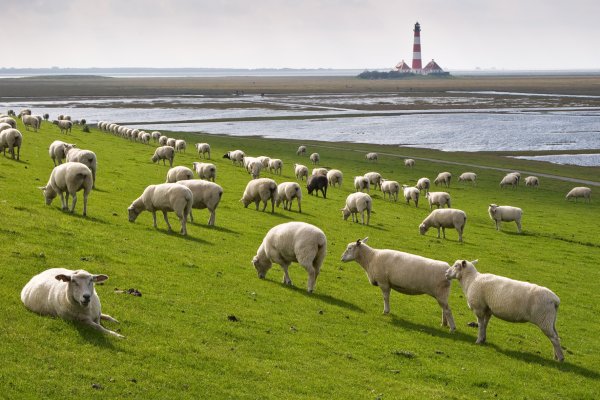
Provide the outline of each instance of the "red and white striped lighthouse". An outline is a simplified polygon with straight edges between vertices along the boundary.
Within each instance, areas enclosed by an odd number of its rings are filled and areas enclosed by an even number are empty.
[[[420,33],[421,29],[420,28],[420,24],[417,22],[414,27],[414,35],[413,54],[412,67],[413,73],[421,73],[422,67],[421,54]]]

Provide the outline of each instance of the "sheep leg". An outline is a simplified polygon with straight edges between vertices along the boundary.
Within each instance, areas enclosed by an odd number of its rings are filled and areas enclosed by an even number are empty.
[[[210,226],[214,226],[216,217],[216,212],[213,208],[213,210],[209,210],[210,212],[210,216],[208,221],[208,225]],[[190,213],[191,215],[191,210]]]
[[[438,234],[437,237],[439,240],[440,236],[440,227],[437,227]]]
[[[91,320],[83,320],[85,321],[81,321],[88,326],[97,330],[103,333],[111,335],[119,338],[123,338],[125,337],[115,332],[105,328],[102,325]]]
[[[361,213],[361,220],[363,225],[365,224],[364,220],[364,216],[365,210],[362,210]]]
[[[186,216],[184,211],[180,211],[182,212],[177,212],[176,214],[180,220],[181,226],[180,234],[182,235],[186,235],[187,233],[186,226],[187,220],[187,216]],[[166,211],[164,214],[166,219]]]
[[[189,214],[190,218],[190,222],[194,223],[193,222],[193,217],[191,208]]]
[[[442,326],[449,326],[450,330],[451,333],[455,331],[455,324],[452,313],[446,299],[444,302],[444,300],[436,299],[438,303],[442,309]],[[448,293],[449,295],[449,290]]]
[[[72,214],[74,211],[77,200],[77,196],[75,191],[72,195],[72,203],[70,211]],[[68,197],[68,192],[67,195]]]
[[[100,319],[105,320],[116,323],[119,323],[119,321],[107,314],[101,314],[100,317]]]
[[[167,213],[168,212],[163,210],[162,213],[163,211],[163,216],[166,223],[168,227],[169,232],[170,231],[172,231],[172,228],[168,220]]]
[[[500,221],[498,220],[496,220],[496,230],[499,231],[500,229]]]
[[[318,273],[310,264],[308,267],[304,267],[307,269],[308,275],[308,281],[307,290],[310,294],[314,291],[314,287],[316,282],[316,280]]]
[[[63,193],[64,192],[59,192],[60,197],[61,201],[62,210],[67,210],[68,208],[68,204],[65,204],[65,199]],[[68,202],[68,198],[67,196],[67,200]]]
[[[367,225],[370,225],[370,220],[371,210],[369,209],[367,209]]]
[[[445,232],[445,227],[442,227],[443,238],[446,239]]]
[[[481,315],[477,315],[478,323],[478,337],[476,341],[476,344],[482,344],[486,342],[486,335],[487,325],[491,317],[491,313],[487,312],[489,313],[482,313]]]
[[[272,213],[274,213],[275,201],[274,197],[271,197]],[[265,202],[265,206],[266,208],[266,204]]]
[[[384,308],[383,313],[385,314],[389,314],[390,310],[389,299],[391,288],[389,287],[382,287],[380,286],[383,295],[384,303]]]
[[[292,285],[292,282],[289,276],[288,272],[288,268],[290,264],[289,262],[281,264],[280,264],[282,269],[284,273],[283,279],[283,283],[287,285]]]
[[[521,221],[519,220],[517,220],[515,221],[518,229],[518,233],[521,233],[522,228],[521,227]]]

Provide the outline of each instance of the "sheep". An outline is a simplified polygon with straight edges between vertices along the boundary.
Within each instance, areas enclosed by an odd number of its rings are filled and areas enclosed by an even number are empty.
[[[152,162],[155,163],[159,161],[159,160],[163,160],[163,165],[167,165],[165,160],[169,160],[170,164],[170,167],[172,167],[175,154],[174,148],[170,146],[162,146],[157,148],[156,147],[154,154],[151,158]]]
[[[370,223],[370,217],[372,210],[372,198],[368,194],[360,192],[352,193],[347,196],[345,207],[341,209],[344,220],[347,220],[350,215],[352,215],[352,221],[358,223],[358,213],[361,213],[361,219],[363,226],[365,223],[364,216],[364,212],[367,211],[367,225],[371,224]]]
[[[136,140],[141,133],[142,132],[144,132],[138,129],[134,129],[130,131],[129,132],[129,137],[134,141]],[[123,133],[125,130],[124,128]]]
[[[16,129],[17,127],[17,123],[15,119],[10,117],[3,117],[1,118],[0,119],[0,123],[5,123],[9,124],[12,128]]]
[[[49,155],[53,162],[55,166],[62,164],[62,160],[66,158],[66,154],[69,149],[75,147],[75,144],[71,144],[58,140],[54,140],[49,147]]]
[[[369,281],[373,286],[379,286],[382,292],[384,301],[384,314],[388,314],[390,310],[389,299],[391,289],[407,295],[415,295],[426,294],[436,299],[442,310],[442,326],[449,326],[450,332],[454,332],[456,327],[448,301],[451,286],[451,282],[445,277],[450,266],[446,262],[431,259],[409,253],[386,249],[374,249],[366,244],[368,237],[348,244],[346,249],[341,258],[342,263],[354,260],[365,270]]]
[[[241,150],[233,150],[235,151],[230,151],[226,153],[223,157],[224,158],[230,159],[232,161],[233,165],[237,165],[242,166],[245,155],[245,153]]]
[[[379,173],[375,172],[369,172],[365,174],[364,173],[364,177],[368,179],[371,187],[372,186],[374,185],[374,189],[380,188],[381,190],[381,185],[382,177]]]
[[[13,127],[10,124],[2,122],[0,122],[0,132],[2,132],[2,131],[7,129],[11,129]]]
[[[387,193],[390,201],[394,197],[394,201],[397,201],[400,187],[399,183],[396,181],[391,180],[387,180],[383,179],[381,183],[381,188],[383,193],[384,201]]]
[[[15,153],[14,149],[16,146],[17,150],[16,160],[20,160],[20,150],[22,143],[23,138],[21,132],[14,128],[11,128],[0,131],[0,151],[3,151],[4,156],[6,156],[6,149],[8,148],[9,152],[11,155],[12,159],[15,159]]]
[[[70,148],[66,148],[66,161],[71,162],[73,161],[82,163],[89,167],[92,172],[93,182],[93,188],[95,188],[96,177],[97,167],[97,161],[96,154],[89,150],[81,149],[72,147]]]
[[[568,192],[566,196],[566,200],[568,200],[572,198],[575,198],[575,202],[577,202],[577,199],[581,197],[585,199],[588,203],[591,202],[591,189],[588,187],[575,187]]]
[[[269,162],[269,171],[272,173],[276,174],[281,175],[283,166],[283,161],[279,159],[271,159]]]
[[[499,184],[501,188],[505,188],[504,187],[509,185],[515,188],[518,186],[519,179],[517,175],[511,173],[504,176]]]
[[[175,143],[175,149],[176,151],[185,153],[185,152],[187,145],[185,140],[178,139]]]
[[[72,270],[61,268],[53,268],[44,271],[31,278],[21,291],[21,300],[27,309],[41,315],[49,315],[67,320],[78,321],[103,333],[122,338],[123,336],[102,326],[99,320],[105,320],[117,323],[119,322],[109,315],[102,313],[100,301],[93,284],[108,280],[108,275],[93,275],[84,270]]]
[[[520,172],[511,172],[507,175],[512,175],[516,176],[517,180],[517,186],[518,186],[520,182],[521,176]]]
[[[425,190],[425,193],[429,193],[428,192],[430,188],[430,181],[428,178],[424,177],[418,180],[416,186],[420,191]]]
[[[252,180],[248,183],[240,200],[246,209],[250,203],[254,202],[257,210],[258,210],[260,201],[264,202],[262,211],[264,212],[266,208],[268,200],[271,199],[272,213],[274,213],[274,206],[277,194],[277,185],[274,180],[267,178],[260,178],[258,179]]]
[[[368,179],[363,176],[355,176],[354,179],[354,186],[357,192],[366,189],[367,192],[370,192],[370,183]]]
[[[168,137],[166,136],[160,136],[158,142],[159,146],[165,146],[167,145]]]
[[[263,169],[263,165],[259,158],[254,157],[244,156],[243,161],[244,166],[249,174],[251,174],[252,178],[254,179],[258,179],[260,175],[261,170]]]
[[[341,171],[336,169],[332,169],[327,172],[328,185],[334,187],[335,187],[336,183],[339,187],[341,187],[343,180],[343,175]]]
[[[191,222],[193,221],[192,209],[203,209],[208,208],[210,215],[208,222],[208,226],[214,226],[216,215],[216,209],[222,197],[223,191],[222,187],[215,183],[206,181],[190,179],[192,180],[181,180],[176,182],[187,187],[193,192],[193,202],[189,214]]]
[[[325,168],[320,167],[318,168],[313,168],[311,175],[318,175],[327,176],[328,170]]]
[[[176,166],[168,170],[166,179],[166,183],[174,183],[181,180],[186,180],[193,179],[193,171],[187,167],[183,166]]]
[[[211,163],[205,163],[193,162],[192,166],[194,170],[197,174],[200,179],[211,180],[215,183],[216,177],[216,166]]]
[[[304,178],[308,179],[308,167],[305,166],[301,164],[294,164],[295,174],[296,178],[299,180],[304,180]]]
[[[298,147],[296,154],[299,156],[305,155],[307,151],[307,150],[306,146],[302,145]]]
[[[139,135],[140,141],[144,144],[150,144],[151,134],[147,132],[144,132]]]
[[[415,160],[409,158],[404,160],[404,164],[405,166],[410,168],[414,167],[415,163]]]
[[[442,209],[446,204],[447,208],[451,208],[451,197],[448,193],[444,192],[427,192],[426,196],[428,200],[431,212],[433,205],[436,205],[439,210],[440,206]]]
[[[162,136],[161,132],[157,131],[153,131],[151,134],[151,137],[154,143],[158,142],[159,138]]]
[[[452,175],[450,172],[440,172],[434,181],[434,183],[437,187],[438,184],[448,187],[450,186]]]
[[[308,194],[312,194],[313,190],[318,198],[318,193],[320,190],[324,198],[326,198],[328,183],[327,177],[320,175],[311,175],[307,180],[307,188]]]
[[[271,158],[267,156],[260,156],[256,158],[261,162],[264,169],[268,169],[269,168],[269,164],[271,160]]]
[[[461,174],[458,179],[459,182],[472,182],[472,186],[476,186],[477,174],[472,172],[465,172]]]
[[[495,204],[490,204],[488,208],[488,212],[491,219],[495,221],[496,225],[496,230],[500,230],[501,222],[506,222],[515,221],[519,233],[521,233],[521,225],[522,211],[520,208],[509,206],[499,206]]]
[[[29,115],[22,115],[21,119],[27,131],[29,131],[29,127],[32,127],[36,133],[41,123],[41,117],[38,119],[37,117]]]
[[[378,154],[375,152],[372,152],[365,154],[365,159],[369,161],[377,161],[378,159]]]
[[[320,160],[320,155],[317,153],[312,153],[309,157],[309,158],[313,165],[318,164],[319,164]]]
[[[176,146],[176,143],[177,139],[173,138],[168,138],[167,141],[166,145],[169,146],[173,147],[175,150]]]
[[[186,221],[193,205],[193,192],[187,187],[177,183],[165,183],[156,185],[150,185],[146,187],[141,196],[132,202],[128,209],[128,220],[133,223],[142,211],[148,211],[152,212],[154,228],[157,228],[156,213],[157,210],[162,212],[169,231],[173,231],[167,216],[167,212],[174,211],[179,219],[181,224],[180,235],[187,235]]]
[[[92,172],[88,166],[79,162],[66,162],[55,167],[52,171],[49,179],[46,185],[38,188],[43,191],[46,205],[50,205],[56,196],[59,195],[61,200],[62,210],[68,210],[69,194],[72,198],[72,203],[70,211],[73,214],[77,199],[77,192],[83,189],[83,216],[87,216],[87,204],[88,196],[92,189],[93,185],[93,176]],[[66,200],[63,194],[66,193]]]
[[[478,261],[457,260],[454,264],[446,273],[448,280],[457,279],[461,286],[469,308],[474,312],[478,321],[478,335],[476,343],[481,344],[486,343],[486,330],[491,316],[495,316],[505,321],[512,322],[530,322],[538,326],[551,342],[554,350],[554,358],[560,362],[565,361],[556,327],[557,312],[560,304],[560,298],[548,288],[527,282],[515,280],[501,276],[485,273],[479,273],[475,267]]]
[[[416,207],[418,207],[419,198],[420,196],[420,192],[418,188],[405,185],[402,185],[404,195],[406,202],[406,204],[409,204],[412,199]]]
[[[31,109],[24,109],[19,112],[18,117],[21,118],[25,115],[31,116],[32,112]]]
[[[298,199],[297,200],[299,213],[301,213],[301,206],[302,194],[301,189],[299,184],[295,182],[283,182],[278,185],[277,189],[277,193],[276,206],[279,207],[282,202],[285,210],[291,211],[292,203],[294,198]]]
[[[419,227],[420,234],[424,236],[430,227],[435,227],[438,231],[438,238],[440,238],[440,228],[442,229],[444,240],[445,238],[445,228],[454,228],[457,230],[459,237],[459,242],[463,242],[462,237],[466,223],[467,217],[464,211],[456,209],[436,209],[431,212],[428,217],[425,218]]]
[[[206,158],[210,159],[211,157],[210,155],[211,149],[210,145],[207,143],[196,143],[195,146],[198,153],[202,158]],[[206,154],[208,154],[208,157],[206,157]]]
[[[525,184],[526,186],[539,187],[539,178],[535,176],[529,176],[525,178]]]
[[[55,120],[54,119],[53,124],[58,126],[60,130],[61,133],[71,133],[72,127],[72,122],[68,120]]]

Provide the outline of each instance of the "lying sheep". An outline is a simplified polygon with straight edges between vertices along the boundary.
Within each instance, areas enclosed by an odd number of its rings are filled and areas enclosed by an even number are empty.
[[[272,213],[274,213],[274,206],[277,194],[277,185],[274,180],[267,178],[258,178],[260,179],[251,180],[247,185],[240,201],[241,201],[246,209],[250,203],[254,202],[256,206],[256,210],[258,210],[260,201],[264,202],[262,211],[264,212],[266,208],[268,200],[271,199],[272,209]]]
[[[529,176],[525,178],[525,184],[526,186],[539,187],[539,178],[535,176]]]
[[[378,159],[378,153],[374,152],[370,152],[370,153],[365,154],[365,159],[369,161],[377,161]]]
[[[588,187],[575,187],[568,192],[566,196],[566,200],[568,200],[575,197],[575,201],[576,203],[578,198],[584,198],[588,203],[591,202],[591,189]]]
[[[279,159],[270,159],[269,164],[269,171],[272,173],[276,174],[281,175],[283,166],[283,161]]]
[[[476,174],[472,172],[465,172],[461,174],[458,179],[459,182],[472,182],[472,186],[476,186],[477,174]]]
[[[62,268],[52,268],[44,271],[34,276],[23,288],[21,292],[21,299],[26,308],[38,314],[59,317],[66,320],[78,321],[103,333],[122,338],[123,336],[102,326],[99,320],[105,320],[118,323],[118,321],[110,316],[101,312],[101,305],[93,283],[103,282],[108,279],[108,275],[93,275],[84,270],[70,270]]]
[[[490,204],[488,210],[491,219],[495,221],[497,230],[501,230],[500,229],[501,222],[509,222],[513,221],[517,224],[518,233],[521,233],[521,223],[522,211],[520,208],[509,206],[499,206],[495,204]]]
[[[162,136],[161,132],[157,131],[153,131],[151,134],[151,137],[154,143],[157,143],[161,136]]]
[[[339,187],[341,187],[343,180],[343,175],[341,171],[336,169],[332,169],[327,172],[328,186],[336,187],[336,183]]]
[[[216,177],[216,166],[211,163],[205,163],[193,162],[193,168],[196,173],[200,179],[211,180],[215,183]]]
[[[89,167],[92,172],[93,182],[93,188],[95,188],[96,177],[97,167],[97,161],[96,154],[90,150],[80,149],[75,147],[71,147],[66,149],[66,162],[79,162],[84,164]]]
[[[352,215],[352,221],[358,223],[358,213],[361,213],[361,219],[363,226],[365,223],[364,216],[364,212],[367,211],[367,225],[371,224],[370,223],[370,217],[372,210],[372,198],[368,194],[360,192],[352,193],[347,196],[345,207],[341,209],[344,220],[347,220],[350,215]]]
[[[452,175],[450,172],[440,172],[434,181],[434,183],[437,187],[438,184],[448,187],[450,186]]]
[[[75,147],[75,144],[70,144],[59,140],[54,140],[49,147],[49,154],[55,166],[62,164],[62,160],[66,158],[66,154],[71,148]]]
[[[302,145],[298,147],[296,154],[300,156],[303,155],[305,155],[307,151],[307,147],[303,145]]]
[[[59,195],[61,200],[62,210],[68,210],[69,194],[73,198],[70,212],[73,213],[77,200],[77,192],[83,189],[83,216],[87,216],[87,200],[93,186],[93,174],[89,167],[79,162],[66,162],[55,167],[52,171],[46,186],[39,187],[43,192],[46,201],[46,205],[50,205],[56,196]]]
[[[461,286],[469,307],[477,317],[478,323],[478,335],[476,343],[481,344],[486,343],[486,329],[492,315],[509,322],[530,322],[538,326],[551,342],[554,349],[554,358],[560,362],[564,360],[559,338],[556,328],[557,313],[560,302],[559,297],[548,288],[527,282],[519,281],[496,275],[485,273],[479,273],[475,267],[477,260],[470,262],[458,259],[446,274],[448,280],[457,279]]]
[[[189,214],[191,222],[194,222],[193,218],[192,209],[208,209],[210,213],[208,224],[210,226],[214,226],[216,215],[216,209],[222,197],[223,191],[222,187],[215,183],[201,180],[195,180],[181,180],[176,182],[189,188],[193,194],[193,202]]]
[[[277,193],[276,206],[279,207],[282,202],[285,210],[291,211],[292,203],[295,197],[296,201],[297,199],[299,213],[301,213],[301,206],[302,194],[301,189],[299,184],[295,182],[282,182],[277,187]]]
[[[447,208],[451,208],[451,198],[449,194],[445,192],[430,192],[425,195],[428,200],[431,212],[433,205],[436,205],[439,210],[440,206],[442,209],[446,204]]]
[[[308,179],[308,167],[305,166],[301,164],[294,164],[295,174],[296,178],[299,180],[303,180],[304,178]]]
[[[412,254],[394,250],[370,248],[366,243],[368,238],[349,243],[341,258],[344,263],[354,260],[363,267],[371,284],[375,286],[379,286],[382,292],[384,301],[384,314],[390,313],[389,297],[392,289],[401,293],[409,295],[415,295],[426,294],[436,299],[442,310],[442,326],[449,326],[450,332],[455,332],[455,325],[452,313],[448,303],[451,285],[450,281],[445,277],[450,266],[444,262],[427,258]]]
[[[307,188],[308,194],[312,195],[313,190],[318,198],[318,193],[320,190],[324,198],[326,198],[327,191],[328,185],[328,181],[326,176],[318,175],[311,175],[307,180]]]
[[[389,199],[391,200],[393,196],[395,202],[396,201],[397,201],[400,188],[400,184],[396,181],[390,180],[386,180],[384,179],[381,184],[381,188],[383,193],[383,197],[385,201],[385,197],[387,193]]]
[[[438,238],[440,238],[440,228],[442,229],[444,240],[445,238],[445,228],[454,228],[457,230],[459,237],[459,242],[462,242],[462,237],[466,223],[467,217],[464,211],[456,209],[436,209],[431,212],[419,226],[420,234],[424,236],[430,227],[435,227],[438,231]]]
[[[175,149],[177,152],[181,152],[185,153],[185,151],[187,147],[186,141],[185,140],[177,139],[175,143]]]
[[[209,144],[207,143],[197,143],[195,146],[198,153],[202,158],[206,158],[210,159],[210,153],[211,149]],[[206,157],[206,154],[208,154],[208,157]]]
[[[511,173],[503,177],[500,183],[500,187],[503,188],[510,185],[514,188],[516,188],[518,184],[519,179],[517,175]]]
[[[12,159],[15,159],[15,153],[14,149],[17,148],[16,160],[20,160],[20,150],[22,143],[23,138],[21,133],[17,129],[9,128],[10,129],[5,129],[0,132],[0,151],[3,151],[4,156],[6,156],[6,149],[8,149],[11,155]]]
[[[29,131],[29,127],[33,128],[36,133],[39,128],[41,123],[41,116],[39,119],[34,116],[28,115],[22,115],[22,121],[27,131]]]
[[[309,158],[313,165],[314,164],[319,164],[320,160],[320,155],[317,153],[312,153]]]
[[[366,189],[367,192],[370,192],[370,184],[369,179],[368,179],[363,176],[355,176],[354,179],[354,186],[357,192]]]
[[[415,163],[415,160],[409,158],[404,160],[404,164],[405,166],[410,168],[414,167]]]
[[[308,280],[307,289],[309,293],[313,292],[323,262],[326,255],[327,243],[326,237],[322,230],[313,225],[302,222],[288,222],[274,227],[269,230],[258,249],[257,253],[252,262],[260,279],[264,279],[273,262],[279,264],[284,272],[283,283],[292,286],[292,282],[288,274],[288,267],[293,262],[298,262],[308,272]]]
[[[70,133],[72,129],[72,122],[68,120],[55,120],[54,119],[53,124],[58,126],[60,128],[60,132],[63,133]]]
[[[166,179],[166,183],[174,183],[181,180],[186,180],[193,179],[193,171],[185,166],[176,166],[168,170]]]
[[[160,136],[158,142],[159,146],[165,146],[167,145],[168,137],[166,136]]]
[[[416,186],[420,191],[425,190],[425,191],[427,194],[430,188],[430,180],[427,178],[423,177],[418,180]]]
[[[167,144],[165,145],[173,147],[175,150],[176,146],[176,143],[177,139],[173,138],[168,138],[167,140]]]
[[[418,207],[420,192],[418,188],[405,185],[403,185],[403,191],[406,202],[406,204],[410,204],[410,200],[413,200],[415,207]]]
[[[144,191],[141,196],[132,202],[128,209],[128,218],[130,222],[134,222],[142,211],[148,211],[152,212],[154,228],[157,228],[156,211],[162,211],[166,223],[170,232],[172,229],[167,214],[169,212],[175,212],[180,221],[181,225],[180,233],[187,236],[186,222],[193,205],[193,192],[187,187],[177,183],[164,183],[156,185],[149,185]]]
[[[172,167],[175,154],[174,148],[170,146],[163,146],[156,148],[154,154],[151,158],[152,162],[155,163],[159,161],[159,160],[163,160],[163,165],[166,165],[166,160],[170,161],[170,167]]]
[[[375,172],[369,172],[365,174],[364,173],[364,177],[368,179],[370,184],[370,186],[374,186],[375,191],[378,187],[381,189],[381,185],[382,177],[379,173]]]
[[[242,167],[245,154],[242,150],[233,150],[235,151],[230,151],[226,153],[223,157],[224,158],[230,159],[234,165],[238,165]]]

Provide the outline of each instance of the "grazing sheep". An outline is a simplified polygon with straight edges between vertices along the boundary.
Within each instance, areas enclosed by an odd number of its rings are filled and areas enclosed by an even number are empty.
[[[293,285],[288,273],[288,267],[293,262],[297,262],[304,267],[308,274],[307,292],[312,293],[323,262],[326,255],[327,243],[326,237],[322,230],[313,225],[302,222],[288,222],[274,227],[269,230],[258,249],[257,253],[252,262],[260,279],[264,279],[273,262],[279,264],[284,272],[283,283],[287,285]]]
[[[409,158],[404,160],[404,164],[405,166],[410,168],[414,167],[415,163],[415,160]]]
[[[240,200],[246,209],[250,203],[254,202],[257,210],[261,201],[263,202],[263,207],[262,211],[264,212],[266,208],[268,200],[271,199],[272,209],[272,213],[274,213],[274,206],[277,194],[277,185],[274,180],[267,178],[260,178],[249,181]]]
[[[20,150],[22,143],[23,138],[21,133],[17,129],[9,128],[10,129],[5,129],[0,132],[0,151],[3,151],[4,156],[6,156],[6,149],[8,149],[11,155],[12,159],[15,159],[15,154],[14,149],[17,148],[16,160],[20,160]]]
[[[477,174],[476,174],[472,172],[465,172],[461,174],[458,179],[459,182],[472,182],[472,186],[476,186]]]
[[[15,119],[10,117],[3,117],[1,118],[0,119],[0,123],[4,123],[9,124],[12,128],[16,129],[17,125],[17,123]]]
[[[466,223],[467,217],[464,211],[456,209],[436,209],[431,212],[419,226],[420,234],[424,236],[430,227],[435,227],[438,231],[438,238],[440,238],[440,228],[442,229],[444,240],[445,238],[445,228],[454,228],[457,230],[459,237],[459,242],[462,242],[462,237]]]
[[[93,183],[93,177],[92,172],[88,166],[79,162],[66,162],[55,167],[52,171],[46,186],[39,187],[43,192],[46,201],[46,205],[50,205],[56,196],[59,195],[61,200],[62,210],[68,210],[69,194],[72,198],[72,203],[70,211],[73,214],[77,199],[77,192],[83,189],[83,216],[87,216],[87,202],[88,196],[92,189]],[[66,198],[63,194],[66,193]]]
[[[520,172],[511,172],[507,175],[513,175],[517,177],[517,185],[519,185],[521,177],[521,176]]]
[[[500,183],[500,187],[503,188],[509,185],[515,188],[518,186],[519,179],[517,175],[516,175],[512,173],[503,177]]]
[[[566,200],[568,200],[575,197],[575,201],[576,203],[578,198],[584,198],[588,203],[591,202],[591,189],[588,187],[575,187],[568,192],[566,196]]]
[[[328,185],[328,181],[326,176],[318,175],[311,175],[307,180],[307,186],[308,194],[312,195],[312,192],[315,191],[316,196],[319,197],[317,192],[321,191],[323,198],[326,198],[327,191]]]
[[[166,165],[166,160],[169,160],[170,164],[170,167],[172,167],[175,154],[174,148],[170,146],[162,146],[157,148],[156,147],[154,154],[151,158],[152,162],[155,163],[159,161],[159,160],[163,160],[163,165]]]
[[[269,171],[272,173],[276,174],[281,175],[283,166],[283,161],[279,159],[270,159],[269,164]]]
[[[216,209],[221,199],[223,192],[222,187],[215,183],[201,180],[181,180],[176,182],[187,187],[193,192],[193,199],[192,208],[195,209],[208,209],[210,213],[208,224],[210,226],[214,226],[216,215]],[[192,210],[191,208],[189,214],[191,222],[193,222]]]
[[[418,207],[419,198],[420,196],[420,192],[418,188],[410,186],[404,185],[403,186],[403,191],[406,202],[406,204],[410,204],[410,200],[413,200],[415,207]]]
[[[509,222],[513,221],[517,224],[518,233],[521,233],[521,225],[522,211],[520,208],[509,206],[499,206],[495,204],[490,204],[488,210],[491,219],[495,221],[497,230],[501,230],[500,229],[501,222]]]
[[[367,225],[371,224],[370,223],[370,217],[372,210],[372,198],[368,194],[360,192],[355,192],[347,196],[345,207],[341,209],[344,220],[347,220],[350,215],[352,215],[352,221],[358,223],[358,213],[361,213],[361,219],[363,226],[365,223],[364,216],[364,212],[367,211]]]
[[[416,186],[420,191],[425,190],[425,191],[427,194],[430,188],[430,181],[428,178],[424,177],[418,180]]]
[[[376,249],[369,247],[366,243],[368,238],[347,244],[346,249],[342,256],[340,261],[347,262],[354,260],[365,270],[370,283],[374,286],[379,286],[382,292],[384,301],[384,314],[390,313],[389,297],[392,289],[401,293],[409,295],[427,294],[436,299],[442,310],[442,326],[449,326],[450,332],[454,332],[455,325],[451,310],[448,303],[451,285],[450,281],[445,277],[450,266],[445,262],[426,258],[421,256],[394,250],[384,249]]]
[[[325,168],[320,167],[318,168],[313,168],[312,173],[312,175],[318,175],[327,176],[328,170]]]
[[[242,166],[244,161],[245,153],[241,150],[233,150],[235,151],[230,151],[226,153],[223,157],[224,158],[230,159],[234,165],[237,165]]]
[[[165,145],[173,147],[175,150],[176,146],[177,139],[173,138],[168,138],[167,140],[167,144]]]
[[[365,154],[365,159],[369,161],[377,161],[378,159],[378,153],[374,152],[370,152],[370,153]]]
[[[211,158],[210,153],[211,149],[209,144],[207,143],[197,143],[195,146],[198,153],[202,158],[206,158],[210,159]],[[205,157],[207,153],[208,157]]]
[[[535,176],[529,176],[525,178],[525,184],[526,186],[539,187],[539,178]]]
[[[367,192],[370,192],[370,184],[369,179],[368,179],[363,176],[355,176],[354,179],[354,186],[357,192],[366,189]]]
[[[295,174],[296,178],[299,180],[304,180],[304,178],[308,179],[308,167],[305,166],[301,164],[294,164]]]
[[[300,156],[306,154],[307,150],[306,146],[302,145],[298,147],[296,154]]]
[[[433,205],[436,205],[439,210],[440,206],[442,209],[446,204],[447,208],[451,208],[451,198],[449,194],[445,192],[427,192],[426,196],[428,200],[431,212]]]
[[[177,183],[164,183],[156,185],[149,185],[144,191],[141,196],[132,202],[128,209],[128,218],[130,222],[134,222],[142,211],[148,211],[152,212],[154,228],[157,228],[156,211],[162,211],[166,223],[170,232],[172,229],[168,219],[167,212],[175,212],[181,223],[181,229],[180,233],[187,236],[186,224],[187,218],[193,205],[193,192],[187,187]]]
[[[18,117],[21,118],[25,115],[26,115],[30,116],[32,113],[31,109],[24,109],[19,112]]]
[[[13,127],[10,124],[2,122],[0,122],[0,132],[2,132],[2,131],[7,129],[11,129]]]
[[[258,157],[252,157],[246,156],[243,158],[243,162],[244,166],[249,174],[251,174],[252,178],[255,179],[259,178],[261,170],[263,169],[263,164]]]
[[[381,183],[381,187],[383,194],[384,201],[385,199],[386,194],[388,194],[388,198],[391,200],[393,196],[395,202],[396,201],[397,201],[400,188],[400,184],[396,181],[391,180],[387,180],[383,179]]]
[[[151,134],[151,135],[153,142],[157,143],[159,139],[162,135],[161,132],[157,131],[153,131]]]
[[[93,283],[103,282],[108,279],[108,275],[93,275],[84,270],[70,270],[62,268],[52,268],[44,271],[34,276],[23,288],[21,292],[21,299],[26,308],[41,315],[49,315],[67,320],[78,321],[103,333],[122,338],[123,336],[102,326],[99,320],[105,320],[113,322],[119,322],[111,316],[101,313],[101,305]]]
[[[450,172],[440,172],[434,181],[434,183],[437,187],[438,184],[448,187],[450,186],[452,175]]]
[[[177,152],[181,152],[185,153],[185,152],[187,145],[185,140],[178,139],[175,143],[175,149]]]
[[[144,132],[138,129],[134,129],[130,131],[129,132],[130,140],[135,141],[141,133],[142,132]],[[127,129],[123,129],[123,132],[127,131],[125,130]]]
[[[268,169],[269,168],[269,164],[271,160],[271,158],[267,156],[258,156],[260,157],[256,157],[262,164],[262,165],[264,169]]]
[[[461,286],[469,307],[477,317],[478,323],[478,335],[476,343],[481,344],[486,343],[486,329],[492,315],[509,322],[530,322],[538,326],[551,342],[554,349],[554,358],[560,362],[564,360],[559,338],[556,328],[557,313],[560,302],[559,297],[549,289],[532,283],[515,280],[500,276],[486,273],[479,273],[475,267],[477,260],[470,262],[458,259],[446,274],[448,280],[457,279]]]
[[[89,167],[92,172],[93,182],[93,188],[95,188],[96,177],[97,167],[97,159],[95,153],[89,150],[81,149],[73,147],[64,149],[66,150],[66,162],[79,162],[84,164]]]
[[[22,115],[21,118],[24,125],[27,131],[29,131],[29,127],[33,128],[36,133],[39,127],[40,127],[41,121],[41,117],[38,119],[37,117],[29,115]]]
[[[159,146],[165,146],[167,145],[168,137],[166,136],[160,136],[158,142]]]
[[[166,183],[174,183],[181,180],[186,180],[193,179],[193,171],[187,167],[183,166],[175,166],[177,167],[170,168],[167,173]]]
[[[278,185],[277,189],[277,193],[276,206],[279,207],[282,201],[285,209],[291,211],[292,203],[294,198],[298,199],[297,200],[299,213],[301,213],[301,206],[302,194],[301,189],[299,184],[295,182],[283,182]]]
[[[381,189],[381,185],[382,177],[379,173],[375,172],[369,172],[365,174],[364,173],[364,177],[368,179],[370,184],[370,186],[374,186],[375,191],[378,187]]]
[[[193,168],[197,174],[200,179],[211,180],[215,183],[216,177],[216,166],[211,163],[205,163],[193,162]]]
[[[58,126],[60,128],[60,132],[63,133],[71,133],[72,127],[72,122],[68,120],[55,120],[54,119],[53,124]]]
[[[319,164],[320,160],[320,155],[317,153],[312,153],[309,158],[313,165],[315,164]]]
[[[334,187],[335,187],[336,183],[339,187],[341,187],[343,180],[343,175],[341,171],[336,169],[332,169],[327,172],[328,185]]]
[[[144,144],[148,144],[150,143],[151,135],[150,133],[146,132],[141,132],[139,136],[140,141]]]
[[[75,144],[70,144],[59,140],[54,140],[49,147],[49,154],[55,166],[62,164],[62,160],[66,158],[66,154],[70,148],[75,147]]]

